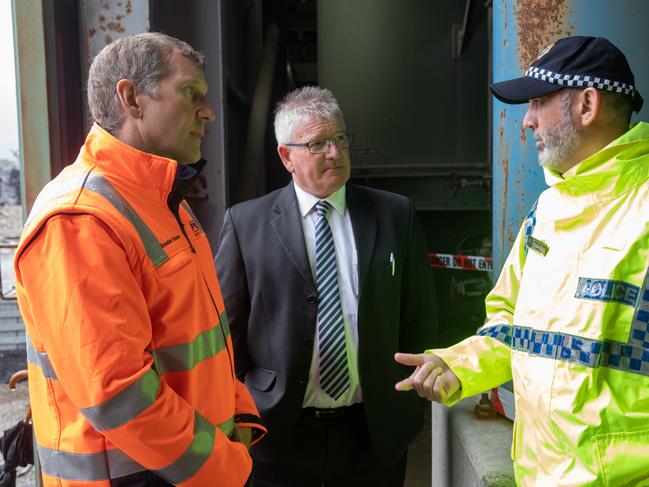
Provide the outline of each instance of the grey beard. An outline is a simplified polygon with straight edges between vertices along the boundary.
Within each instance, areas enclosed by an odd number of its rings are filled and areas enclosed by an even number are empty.
[[[543,145],[543,150],[539,152],[538,158],[541,166],[557,172],[562,173],[569,156],[574,153],[581,141],[581,135],[570,118],[569,114],[564,113],[559,124],[550,129],[546,134],[540,137]]]

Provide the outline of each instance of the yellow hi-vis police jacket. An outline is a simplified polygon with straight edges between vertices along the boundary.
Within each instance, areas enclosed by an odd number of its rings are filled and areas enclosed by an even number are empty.
[[[546,179],[551,187],[544,191],[521,228],[496,285],[486,299],[487,321],[475,336],[445,350],[434,350],[460,378],[463,389],[447,401],[447,405],[513,379],[516,407],[512,453],[517,484],[529,486],[602,486],[649,485],[649,240],[649,124],[641,123],[561,176],[547,172]]]

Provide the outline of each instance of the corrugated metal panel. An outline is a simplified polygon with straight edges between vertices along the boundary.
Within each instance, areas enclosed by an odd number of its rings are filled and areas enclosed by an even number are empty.
[[[0,350],[13,350],[25,348],[25,331],[16,302],[4,301],[0,301]]]

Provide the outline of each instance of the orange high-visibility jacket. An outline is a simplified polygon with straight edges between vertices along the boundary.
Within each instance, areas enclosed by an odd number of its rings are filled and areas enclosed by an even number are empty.
[[[236,425],[252,427],[264,432],[251,396],[234,375],[232,343],[208,240],[186,202],[174,198],[177,162],[138,151],[94,125],[76,161],[46,186],[36,201],[23,231],[15,259],[18,302],[26,326],[30,393],[38,453],[46,486],[110,486],[110,480],[148,469],[172,484],[187,486],[242,486],[251,472],[251,460],[245,446],[228,439]]]

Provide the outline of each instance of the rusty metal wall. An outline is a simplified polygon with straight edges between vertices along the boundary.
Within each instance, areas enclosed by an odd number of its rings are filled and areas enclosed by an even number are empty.
[[[80,40],[81,56],[82,86],[86,87],[88,70],[93,59],[105,46],[116,40],[125,36],[150,31],[150,23],[149,2],[141,0],[80,0],[79,6],[80,14]],[[84,113],[84,120],[88,121],[89,117],[85,95],[83,99]],[[90,128],[86,123],[85,132]]]
[[[493,81],[520,77],[542,49],[561,37],[569,35],[587,35],[607,37],[625,53],[634,72],[637,86],[645,98],[649,92],[649,65],[646,61],[646,54],[649,47],[649,30],[646,26],[646,20],[649,16],[649,2],[641,0],[493,0]],[[520,129],[527,105],[507,105],[493,99],[493,262],[494,274],[499,272],[526,214],[545,186],[542,170],[539,166],[533,137]],[[646,120],[649,113],[648,106],[632,120]]]

